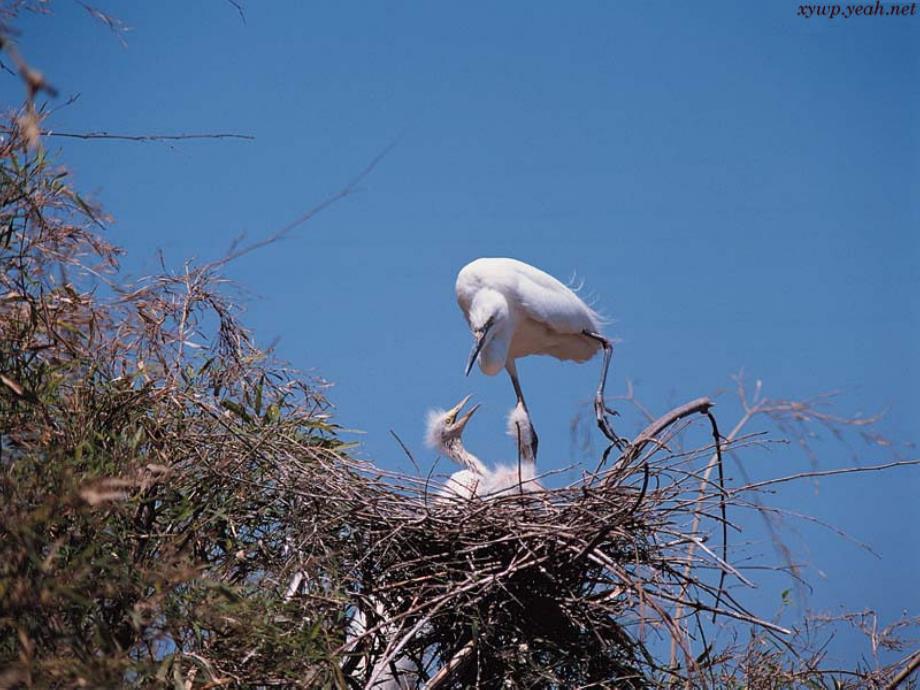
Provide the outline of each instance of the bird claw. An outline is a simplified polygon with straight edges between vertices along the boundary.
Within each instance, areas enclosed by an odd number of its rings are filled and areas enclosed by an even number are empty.
[[[620,451],[626,450],[629,444],[615,433],[607,421],[604,419],[598,421],[598,425],[605,437]]]
[[[602,398],[597,398],[594,405],[596,418],[598,426],[607,439],[621,451],[625,450],[628,445],[624,440],[615,433],[608,420],[605,413],[609,413],[613,416],[619,416],[619,413],[606,407]]]

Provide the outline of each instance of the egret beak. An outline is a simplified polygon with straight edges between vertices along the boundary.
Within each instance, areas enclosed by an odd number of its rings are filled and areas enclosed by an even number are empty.
[[[447,419],[450,423],[454,423],[458,415],[461,410],[466,404],[472,396],[471,394],[465,397],[458,403],[447,411]]]
[[[474,413],[479,409],[480,405],[477,403],[470,408],[470,410],[459,419],[455,423],[455,427],[458,432],[461,433],[466,425],[470,420]]]
[[[481,350],[485,344],[487,335],[494,322],[493,319],[490,318],[485,325],[481,332],[481,333],[474,335],[476,340],[468,360],[465,371],[465,375],[468,376]]]
[[[457,416],[472,396],[468,395],[456,405],[448,411],[447,416],[448,421],[460,434],[473,415],[479,409],[480,404],[475,404],[468,412],[458,419]]]
[[[481,336],[477,337],[476,342],[473,347],[465,368],[465,375],[468,376],[485,342],[484,334]]]

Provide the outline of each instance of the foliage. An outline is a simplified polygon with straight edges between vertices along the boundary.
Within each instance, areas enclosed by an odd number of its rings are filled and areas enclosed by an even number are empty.
[[[309,537],[315,546],[339,539],[334,531],[319,535],[304,502],[296,493],[298,482],[336,459],[341,447],[319,390],[294,378],[255,347],[234,316],[234,308],[215,289],[217,278],[211,266],[152,277],[133,285],[116,285],[118,251],[97,235],[101,214],[71,189],[66,172],[52,165],[40,148],[30,147],[15,124],[7,127],[0,155],[0,562],[0,662],[4,686],[21,683],[105,686],[192,677],[262,681],[295,679],[328,660],[340,610],[313,610],[307,617],[275,592],[293,551]],[[322,565],[334,572],[335,558]],[[289,464],[302,466],[295,478]]]

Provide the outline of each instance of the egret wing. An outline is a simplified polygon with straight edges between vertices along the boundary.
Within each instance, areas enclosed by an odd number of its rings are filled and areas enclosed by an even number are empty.
[[[560,333],[579,334],[585,330],[600,332],[601,320],[598,314],[592,309],[571,289],[549,274],[521,262],[516,262],[517,286],[514,292],[519,304],[529,317],[542,323],[552,331]]]

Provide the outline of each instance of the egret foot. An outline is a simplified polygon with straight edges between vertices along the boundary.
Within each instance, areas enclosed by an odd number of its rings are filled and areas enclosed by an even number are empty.
[[[615,433],[606,417],[606,412],[618,417],[618,413],[607,408],[604,401],[604,396],[606,380],[613,351],[613,347],[611,341],[602,335],[588,330],[583,330],[582,334],[600,343],[604,351],[603,364],[600,380],[595,396],[594,406],[597,423],[599,428],[605,436],[609,440],[621,451],[627,447],[627,443]]]
[[[598,426],[607,439],[609,440],[621,451],[625,450],[628,445],[626,441],[617,435],[607,419],[607,413],[619,417],[619,413],[606,407],[602,397],[596,397],[594,404],[595,414]]]

